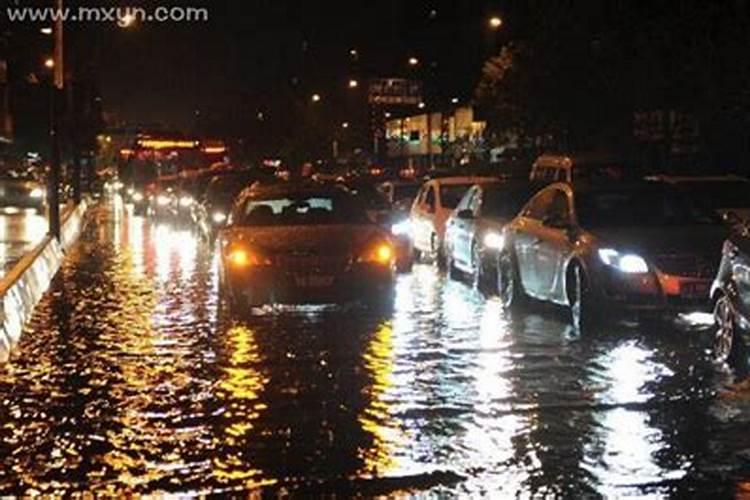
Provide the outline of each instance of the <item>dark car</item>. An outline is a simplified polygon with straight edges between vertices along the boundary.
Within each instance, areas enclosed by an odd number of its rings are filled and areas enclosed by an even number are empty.
[[[382,304],[390,300],[395,270],[395,252],[389,234],[370,220],[359,199],[346,189],[337,187],[279,185],[250,187],[241,193],[235,203],[226,228],[220,232],[220,289],[223,303],[233,310],[273,303],[325,303],[346,302],[359,299],[369,303]]]
[[[750,223],[750,179],[732,175],[723,176],[662,176],[658,178],[666,181],[685,191],[686,195],[693,197],[708,208],[715,211],[734,225]]]
[[[505,235],[505,227],[516,215],[538,188],[527,181],[507,181],[473,186],[465,195],[447,222],[444,253],[446,257],[449,276],[455,280],[468,274],[477,290],[492,292],[496,287],[496,266],[498,254],[504,247]]]
[[[250,170],[238,169],[223,172],[210,178],[200,198],[200,202],[192,204],[192,219],[201,234],[210,241],[214,239],[218,231],[225,225],[234,200],[239,193],[254,182],[267,180],[273,178],[273,174],[265,170]]]
[[[712,287],[711,295],[714,306],[714,316],[716,324],[713,353],[715,361],[722,363],[727,362],[735,367],[747,369],[747,351],[750,340],[750,234],[746,231],[736,232],[724,243],[721,260],[717,275]]]
[[[728,230],[716,214],[695,203],[674,187],[664,183],[637,182],[588,185],[553,184],[537,193],[506,229],[506,248],[500,255],[498,267],[500,296],[507,306],[527,296],[569,307],[573,324],[577,327],[606,311],[626,311],[638,317],[660,318],[664,313],[701,311],[708,308],[709,289],[719,263],[718,255]]]
[[[44,185],[33,178],[16,176],[8,174],[4,174],[0,176],[0,208],[5,209],[28,209],[33,210],[40,214],[44,213],[46,209],[46,189]]]

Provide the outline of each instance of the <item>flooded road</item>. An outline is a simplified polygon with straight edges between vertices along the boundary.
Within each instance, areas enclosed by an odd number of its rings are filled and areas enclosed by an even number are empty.
[[[145,493],[227,494],[258,490],[273,494],[366,496],[408,493],[429,496],[665,497],[710,496],[716,498],[750,493],[750,389],[727,390],[732,378],[709,364],[704,335],[691,330],[653,331],[614,327],[583,337],[576,336],[558,312],[540,306],[511,318],[494,300],[484,300],[466,285],[448,281],[429,266],[420,266],[398,280],[394,312],[380,315],[357,308],[280,309],[237,322],[217,315],[217,280],[213,252],[188,232],[153,225],[114,206],[99,210],[39,307],[11,362],[0,367],[0,494]]]

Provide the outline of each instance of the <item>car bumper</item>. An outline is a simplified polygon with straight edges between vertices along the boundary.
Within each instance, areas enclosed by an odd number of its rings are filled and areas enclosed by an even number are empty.
[[[708,279],[665,275],[660,273],[650,273],[646,275],[636,275],[628,276],[605,273],[593,300],[598,308],[608,311],[620,311],[633,315],[647,315],[674,314],[694,312],[710,312],[710,292],[712,280]]]
[[[356,265],[344,271],[332,274],[302,272],[273,266],[263,266],[248,270],[239,270],[225,269],[225,280],[233,299],[238,305],[253,306],[275,303],[288,304],[314,304],[337,303],[371,299],[386,296],[392,291],[394,272],[391,266],[368,265]]]

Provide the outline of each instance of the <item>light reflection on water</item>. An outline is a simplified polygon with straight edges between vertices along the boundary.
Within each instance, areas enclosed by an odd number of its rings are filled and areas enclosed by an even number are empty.
[[[429,266],[419,265],[396,281],[394,312],[384,314],[357,308],[277,308],[236,321],[217,314],[217,256],[191,234],[120,211],[102,212],[63,271],[54,292],[43,301],[16,357],[0,371],[0,492],[61,494],[94,490],[115,494],[164,492],[215,493],[250,491],[384,495],[395,491],[426,490],[436,495],[569,496],[639,494],[641,484],[658,484],[647,491],[661,495],[674,493],[707,451],[706,436],[689,434],[694,425],[709,426],[704,395],[714,388],[695,338],[654,338],[635,332],[606,331],[595,337],[577,337],[557,312],[539,308],[509,315],[495,299],[485,300],[467,286],[447,280]],[[696,416],[685,417],[685,402]]]

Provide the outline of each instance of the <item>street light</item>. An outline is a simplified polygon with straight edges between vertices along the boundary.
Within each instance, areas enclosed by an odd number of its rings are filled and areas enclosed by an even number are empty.
[[[55,63],[54,58],[51,57],[46,59],[45,58],[44,65],[46,68],[51,69],[55,67]]]
[[[355,60],[358,58],[358,52],[356,49],[352,48],[349,52],[350,57]]]
[[[311,96],[311,101],[315,103],[319,102],[321,100],[321,96],[318,94],[316,93]]]
[[[52,35],[53,31],[54,30],[50,27],[44,27],[40,29],[40,33],[46,35]]]
[[[417,66],[419,63],[419,59],[416,57],[413,56],[408,59],[408,64],[411,66]]]
[[[353,89],[357,88],[359,84],[357,80],[355,79],[350,79],[348,83],[348,87],[351,89]]]
[[[419,110],[420,109],[424,109],[426,105],[425,104],[424,102],[420,102],[418,105]]]
[[[345,129],[349,128],[349,123],[347,122],[343,122],[341,125],[343,129]]]
[[[455,97],[451,99],[451,103],[453,104],[457,104],[459,103],[459,99],[456,97]]]
[[[494,30],[495,30],[499,29],[502,25],[503,23],[502,19],[498,16],[494,16],[489,19],[488,23],[490,28]]]

